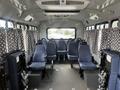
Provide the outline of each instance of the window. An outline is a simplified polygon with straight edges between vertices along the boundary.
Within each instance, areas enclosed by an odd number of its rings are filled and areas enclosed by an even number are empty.
[[[74,39],[76,35],[74,34],[76,34],[75,29],[76,28],[49,28],[47,31],[47,35],[48,39],[59,39],[64,38],[62,39],[67,39],[71,38]]]
[[[35,27],[35,32],[37,29],[37,27]]]
[[[86,30],[89,30],[89,27],[86,27]]]
[[[97,24],[96,29],[100,29],[100,25],[98,25]]]
[[[8,24],[8,28],[14,28],[13,22],[9,21],[6,23]]]
[[[17,24],[17,29],[20,29],[20,24]]]
[[[104,29],[104,24],[101,24],[100,27],[100,29]]]
[[[24,30],[24,25],[21,25],[21,29]]]
[[[109,27],[109,23],[106,23],[105,25],[105,29],[108,29]]]
[[[96,29],[95,28],[95,26],[92,26],[92,30]]]
[[[92,28],[93,27],[89,26],[89,30],[92,30]]]
[[[0,27],[1,27],[5,28],[6,26],[6,21],[4,20],[0,20]]]
[[[32,30],[32,26],[29,26],[29,30]]]
[[[115,28],[119,26],[117,25],[119,21],[117,20],[116,20],[112,22],[112,28]]]

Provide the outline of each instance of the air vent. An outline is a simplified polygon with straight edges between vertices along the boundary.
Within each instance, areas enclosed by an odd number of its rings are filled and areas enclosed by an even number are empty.
[[[60,5],[59,1],[45,1],[41,3],[43,4],[41,5]]]
[[[45,13],[80,13],[80,10],[57,10],[59,11],[55,10],[45,10]]]
[[[66,5],[83,5],[84,3],[84,1],[66,1]],[[60,5],[60,2],[58,1],[44,1],[40,4],[45,5]]]
[[[38,6],[43,10],[57,10],[61,11],[62,10],[67,10],[65,11],[69,10],[67,11],[72,10],[82,10],[87,7],[90,2],[89,0],[37,0],[35,1]]]

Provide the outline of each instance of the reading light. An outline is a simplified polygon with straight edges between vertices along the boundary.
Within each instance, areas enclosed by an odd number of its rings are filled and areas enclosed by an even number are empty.
[[[26,21],[33,21],[35,19],[30,15],[27,16],[23,19]]]

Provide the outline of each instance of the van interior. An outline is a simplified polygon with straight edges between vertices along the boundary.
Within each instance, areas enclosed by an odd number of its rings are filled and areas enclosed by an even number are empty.
[[[120,6],[120,0],[0,0],[0,90],[120,90]]]

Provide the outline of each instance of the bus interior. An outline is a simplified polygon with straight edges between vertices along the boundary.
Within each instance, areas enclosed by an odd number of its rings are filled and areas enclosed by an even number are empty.
[[[0,90],[120,90],[120,28],[120,0],[0,0]]]

